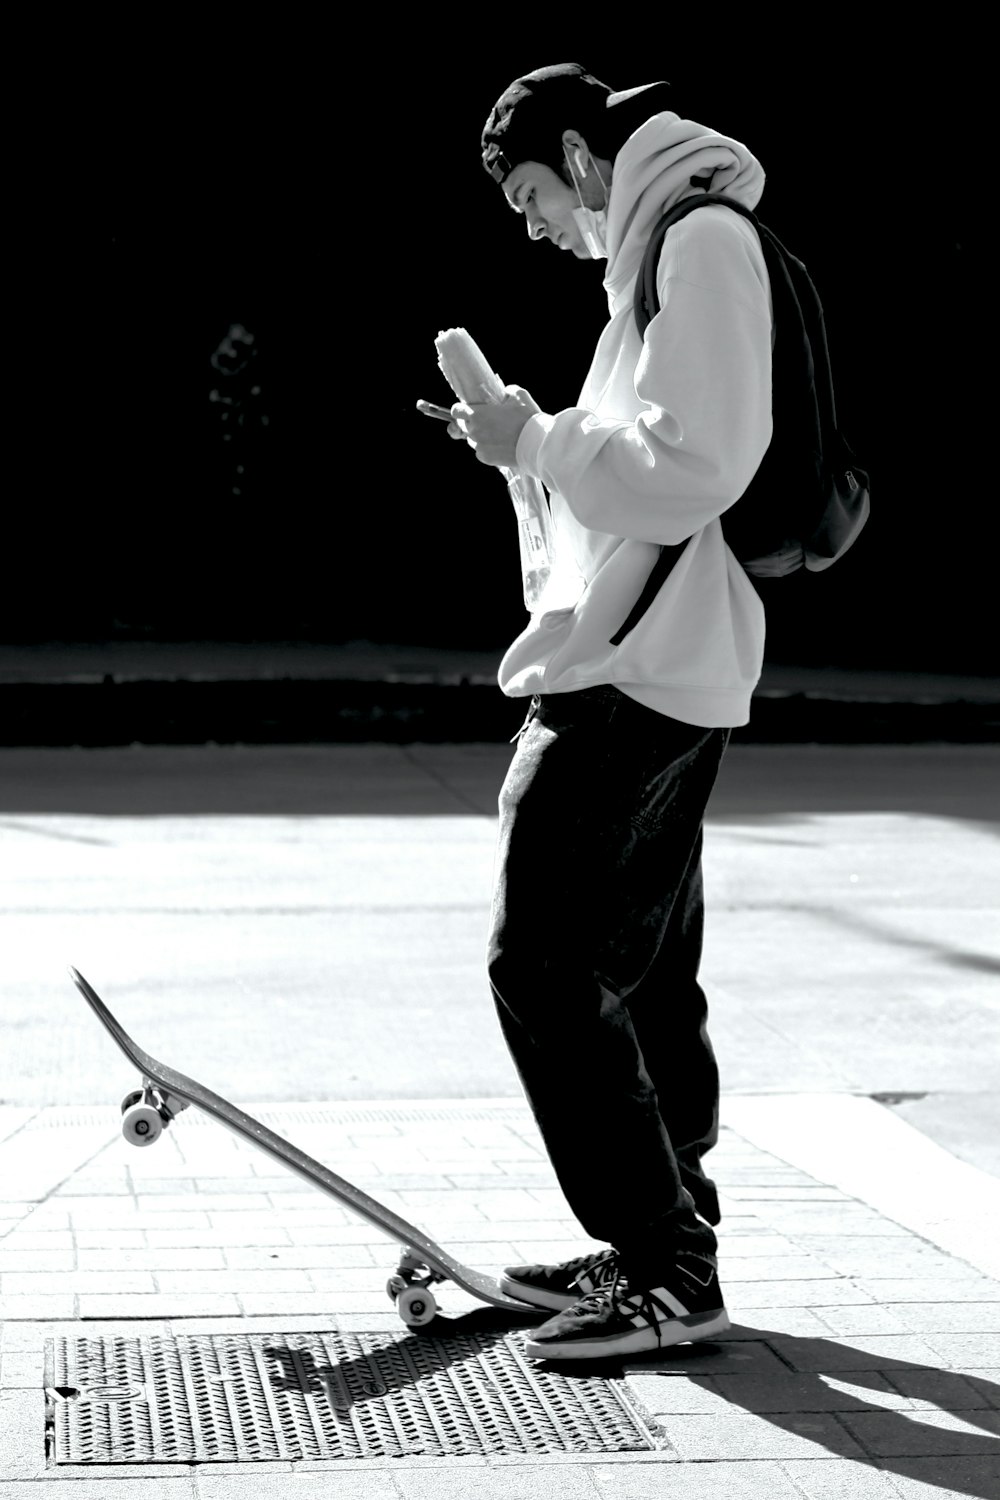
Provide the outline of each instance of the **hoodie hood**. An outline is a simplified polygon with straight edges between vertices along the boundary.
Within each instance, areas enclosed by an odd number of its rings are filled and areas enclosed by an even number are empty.
[[[676,202],[699,191],[724,192],[752,210],[762,197],[765,179],[764,169],[744,144],[670,112],[662,112],[647,119],[628,139],[615,157],[608,206],[608,261],[604,282],[612,315],[619,309],[632,286],[654,224]]]

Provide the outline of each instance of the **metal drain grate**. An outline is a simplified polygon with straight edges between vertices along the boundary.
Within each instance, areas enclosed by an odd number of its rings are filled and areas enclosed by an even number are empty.
[[[622,1383],[597,1376],[567,1376],[534,1368],[520,1355],[518,1333],[481,1331],[437,1336],[400,1333],[315,1333],[54,1339],[47,1344],[46,1380],[51,1459],[57,1464],[276,1460],[639,1451],[655,1448],[653,1437],[627,1403]]]

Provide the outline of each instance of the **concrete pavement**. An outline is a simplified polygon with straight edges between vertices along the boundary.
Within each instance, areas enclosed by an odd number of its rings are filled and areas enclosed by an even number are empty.
[[[0,1132],[0,1500],[250,1496],[436,1500],[482,1492],[484,1500],[755,1497],[996,1496],[1000,1493],[1000,1190],[995,1159],[997,753],[991,746],[740,746],[731,752],[709,816],[706,862],[710,907],[706,976],[726,1089],[715,1169],[725,1199],[721,1272],[735,1326],[732,1338],[618,1371],[649,1446],[629,1453],[512,1452],[254,1463],[45,1465],[45,1340],[319,1330],[380,1331],[411,1342],[384,1296],[393,1247],[246,1145],[188,1111],[152,1151],[133,1151],[119,1139],[116,1100],[133,1081],[64,978],[64,962],[77,962],[146,1044],[261,1116],[482,1268],[583,1249],[482,1003],[481,947],[497,790],[508,747],[379,745],[0,752],[0,935],[4,951]],[[470,1300],[444,1288],[445,1329],[477,1319]],[[932,1108],[935,1141],[893,1112]]]
[[[112,1107],[6,1111],[0,1126],[0,1301],[5,1315],[0,1357],[0,1500],[227,1500],[231,1497],[439,1500],[476,1493],[488,1500],[617,1500],[668,1495],[684,1500],[747,1496],[773,1498],[997,1496],[1000,1469],[1000,1181],[956,1161],[874,1102],[845,1096],[728,1097],[715,1163],[726,1223],[720,1268],[735,1328],[723,1341],[629,1364],[618,1372],[651,1445],[626,1453],[410,1455],[324,1462],[45,1464],[44,1344],[47,1338],[389,1330],[404,1341],[434,1338],[435,1331],[405,1331],[386,1302],[383,1281],[393,1262],[390,1243],[234,1137],[190,1112],[147,1152],[125,1146]],[[553,1179],[528,1111],[517,1099],[259,1105],[255,1112],[485,1270],[516,1260],[568,1255],[586,1246]],[[447,1285],[440,1289],[443,1326],[452,1332],[476,1321],[474,1301]]]
[[[145,1046],[197,1073],[209,1058],[214,1085],[232,1098],[509,1096],[519,1089],[486,994],[483,968],[498,790],[511,754],[509,745],[369,745],[0,750],[0,932],[6,1044],[0,1052],[0,1100],[29,1104],[106,1102],[104,1042],[64,975],[72,962],[127,1016]],[[730,749],[709,808],[705,856],[708,914],[704,970],[725,1086],[734,1091],[879,1093],[964,1159],[1000,1174],[999,1054],[1000,750],[992,746],[744,746]]]

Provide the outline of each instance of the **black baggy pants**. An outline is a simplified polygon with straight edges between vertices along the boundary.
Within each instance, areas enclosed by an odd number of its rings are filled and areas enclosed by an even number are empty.
[[[703,934],[702,819],[731,732],[667,719],[609,686],[533,697],[499,800],[500,815],[487,969],[503,1033],[565,1197],[588,1236],[615,1246],[634,1285],[659,1284],[659,1274],[684,1249],[714,1258],[719,1210],[716,1189],[703,1171],[702,1158],[718,1139],[719,1074],[706,1027],[707,1003],[698,979]]]

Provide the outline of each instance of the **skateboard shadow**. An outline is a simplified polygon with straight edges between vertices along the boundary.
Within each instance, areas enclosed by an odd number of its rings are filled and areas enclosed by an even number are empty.
[[[309,1350],[266,1344],[264,1351],[271,1364],[271,1384],[278,1390],[316,1395],[324,1392],[334,1410],[342,1413],[416,1385],[424,1379],[501,1342],[513,1332],[543,1319],[544,1313],[523,1315],[486,1307],[458,1317],[438,1316],[418,1332],[401,1329],[389,1348],[382,1347],[330,1364],[319,1364]]]
[[[624,1362],[629,1373],[673,1379],[686,1376],[710,1394],[801,1439],[805,1437],[835,1457],[852,1459],[892,1475],[940,1488],[945,1494],[997,1500],[996,1474],[1000,1465],[1000,1385],[981,1376],[921,1365],[856,1348],[843,1340],[779,1335],[765,1329],[733,1324],[734,1339],[684,1345]],[[571,1366],[549,1362],[538,1366],[577,1377],[620,1374],[623,1366],[593,1362]],[[921,1420],[931,1410],[952,1413],[984,1435],[943,1429]],[[642,1396],[651,1416],[667,1417],[672,1403],[665,1389],[662,1405],[646,1384]],[[884,1404],[901,1396],[920,1399],[929,1405],[902,1409]],[[810,1429],[803,1423],[820,1414],[832,1419]],[[720,1411],[719,1403],[706,1400],[704,1414]],[[679,1431],[683,1426],[685,1402],[675,1418]],[[871,1391],[870,1401],[857,1391]]]

